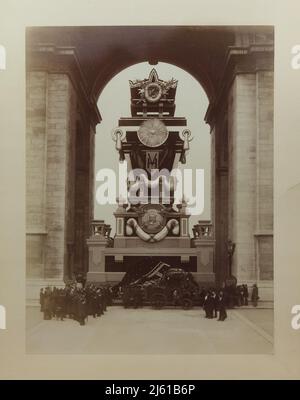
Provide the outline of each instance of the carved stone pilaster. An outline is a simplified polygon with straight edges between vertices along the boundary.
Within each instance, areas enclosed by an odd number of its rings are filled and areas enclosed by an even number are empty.
[[[52,44],[44,44],[38,45],[28,46],[26,57],[27,62],[26,67],[27,72],[32,71],[44,71],[53,74],[67,74],[71,80],[72,84],[76,91],[78,99],[85,114],[89,115],[89,118],[93,123],[95,125],[101,122],[101,116],[97,106],[97,99],[89,95],[90,91],[86,78],[83,72],[77,56],[75,47],[56,46]]]
[[[217,95],[211,100],[205,116],[205,121],[212,127],[215,123],[217,118],[227,101],[228,93],[236,76],[240,74],[246,74],[255,73],[258,71],[274,71],[274,44],[270,43],[265,44],[261,43],[255,43],[247,46],[229,46],[228,49],[221,80],[218,90],[216,90]]]

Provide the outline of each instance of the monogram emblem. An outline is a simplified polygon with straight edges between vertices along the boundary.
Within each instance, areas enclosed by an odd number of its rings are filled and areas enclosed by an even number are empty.
[[[159,169],[159,152],[146,151],[146,170],[151,173],[151,170],[154,169]]]
[[[154,234],[158,232],[162,229],[163,229],[166,223],[166,219],[164,213],[163,207],[159,206],[161,205],[155,205],[149,204],[142,207],[141,212],[139,218],[139,224],[142,229],[146,232],[150,234]]]

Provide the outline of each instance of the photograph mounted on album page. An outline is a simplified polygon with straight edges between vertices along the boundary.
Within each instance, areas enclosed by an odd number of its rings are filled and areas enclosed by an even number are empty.
[[[1,206],[0,335],[0,379],[145,379],[166,378],[197,379],[300,379],[300,251],[298,242],[300,219],[299,125],[300,81],[300,28],[297,20],[300,7],[296,1],[227,1],[189,1],[184,6],[178,1],[172,2],[172,15],[168,11],[171,4],[155,1],[142,13],[141,3],[62,1],[8,1],[1,4],[0,45]],[[70,356],[84,367],[78,371]]]

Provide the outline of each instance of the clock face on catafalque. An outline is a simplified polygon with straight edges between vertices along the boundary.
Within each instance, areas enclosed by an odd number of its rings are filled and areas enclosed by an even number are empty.
[[[138,137],[141,143],[149,147],[157,147],[163,144],[167,139],[169,134],[167,129],[163,122],[158,119],[154,118],[146,121],[141,125],[138,131]]]

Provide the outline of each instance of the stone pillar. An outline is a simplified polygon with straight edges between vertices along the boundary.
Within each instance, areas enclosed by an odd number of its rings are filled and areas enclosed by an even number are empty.
[[[106,281],[105,274],[105,259],[104,250],[107,245],[107,241],[104,239],[94,237],[87,239],[87,243],[89,254],[89,270],[87,274],[87,282],[102,282]]]
[[[258,71],[256,75],[257,109],[257,124],[256,151],[257,155],[256,194],[256,217],[255,244],[255,257],[256,279],[263,294],[265,300],[273,300],[273,195],[273,83],[273,71]]]
[[[73,207],[72,202],[73,196],[72,191],[74,179],[72,175],[74,158],[73,151],[74,126],[73,122],[75,102],[74,91],[67,75],[61,74],[49,74],[45,72],[35,72],[28,73],[27,88],[27,131],[26,135],[27,147],[26,155],[27,159],[27,196],[26,200],[27,232],[27,265],[29,278],[54,279],[63,280],[65,260],[67,256],[66,243],[66,224],[72,220]]]
[[[26,182],[26,271],[27,277],[34,279],[42,279],[44,275],[45,245],[45,241],[47,233],[46,222],[46,176],[47,154],[47,132],[46,121],[48,86],[48,74],[45,72],[32,72],[27,74],[26,101],[26,173],[27,177]]]
[[[88,149],[89,159],[88,180],[89,184],[88,187],[88,191],[86,199],[87,199],[87,203],[85,209],[85,239],[89,237],[90,233],[90,223],[94,218],[94,212],[95,190],[95,181],[94,177],[95,171],[95,145],[96,123],[90,121],[89,128],[89,134],[87,139],[89,144]],[[88,248],[86,244],[86,239],[85,241],[85,272],[87,273],[89,269],[89,253]]]
[[[72,223],[74,206],[74,186],[73,163],[74,156],[73,152],[74,144],[74,123],[76,120],[76,108],[74,96],[74,90],[68,76],[63,74],[49,74],[48,81],[47,136],[47,204],[46,210],[47,226],[47,236],[45,252],[45,278],[63,279],[64,273],[64,266],[67,260],[67,247],[66,241],[68,224]]]
[[[208,221],[199,221],[193,228],[194,237],[191,242],[193,247],[197,249],[197,271],[194,275],[195,277],[201,284],[206,283],[213,286],[215,285],[215,265],[214,261],[215,247],[214,232],[213,225]]]
[[[78,244],[85,272],[88,264],[87,259],[88,253],[85,240],[89,235],[89,224],[93,215],[94,134],[96,125],[101,119],[95,99],[90,98],[86,83],[73,48],[58,47],[46,44],[27,47],[27,83],[26,172],[26,202],[27,276],[27,299],[37,299],[40,287],[47,285],[63,286],[63,281],[73,277],[74,255]],[[76,142],[81,133],[77,134],[77,121],[84,120],[83,139],[82,143]],[[82,180],[78,179],[81,173],[86,174]],[[75,233],[79,226],[79,241]],[[79,193],[80,201],[75,195]]]
[[[256,199],[257,203],[256,234],[258,242],[265,240],[269,245],[271,250],[271,245],[273,230],[273,71],[258,71],[256,78],[257,102],[257,182]],[[273,267],[272,259],[265,259],[260,265],[259,258],[260,256],[264,257],[266,255],[259,251],[257,261],[258,268],[257,269],[259,279],[273,279]]]
[[[124,223],[124,219],[125,218],[117,216],[119,217],[116,217],[116,232],[115,236],[118,237],[124,237],[124,228],[125,230]]]
[[[214,155],[211,168],[213,177],[212,184],[214,188],[213,197],[213,208],[212,218],[214,229],[214,236],[216,241],[215,256],[215,271],[217,284],[221,284],[225,279],[228,274],[227,257],[227,250],[226,246],[228,238],[228,145],[227,110],[219,113],[212,135],[212,143],[213,145],[211,150]]]
[[[76,134],[76,154],[75,177],[75,246],[74,250],[75,254],[73,268],[73,275],[79,273],[84,274],[87,272],[88,266],[88,251],[86,243],[87,236],[89,238],[91,216],[90,212],[91,202],[93,198],[93,189],[91,186],[91,171],[93,168],[91,149],[94,151],[94,147],[90,145],[91,137],[89,125],[80,112],[78,112]]]
[[[255,279],[256,275],[255,267],[254,238],[254,233],[256,225],[256,78],[255,74],[245,74],[236,76],[229,95],[229,118],[228,122],[229,126],[229,197],[228,201],[229,209],[229,225],[228,238],[233,241],[236,245],[235,253],[233,257],[232,268],[232,272],[240,282]]]
[[[87,239],[87,243],[89,254],[89,270],[87,274],[87,282],[102,282],[106,281],[105,266],[105,256],[104,251],[108,244],[109,230],[109,226],[104,223],[104,221],[94,221],[92,224],[92,233],[91,237]]]
[[[74,218],[74,147],[76,111],[76,98],[73,86],[67,74],[53,74],[40,71],[34,71],[28,73],[27,88],[28,93],[27,112],[27,168],[26,172],[27,178],[27,276],[31,287],[29,297],[34,297],[40,285],[51,284],[56,286],[63,285],[64,272],[70,258],[68,249],[72,243],[72,226]]]
[[[273,262],[273,174],[273,73],[269,71],[259,71],[255,73],[241,74],[236,76],[230,92],[229,101],[229,181],[229,212],[230,220],[228,236],[236,245],[235,253],[233,259],[232,270],[239,282],[246,282],[250,284],[260,281],[259,287],[264,290],[264,300],[270,300],[272,296]],[[261,281],[270,280],[270,284]]]
[[[223,73],[223,84],[208,108],[205,119],[211,125],[212,143],[212,221],[215,227],[216,249],[216,272],[220,284],[227,273],[227,241],[230,240],[236,244],[232,260],[232,272],[237,278],[239,283],[246,283],[250,285],[257,281],[262,300],[272,300],[273,260],[273,52],[273,35],[242,36],[237,33],[236,44],[228,49],[227,58]]]

